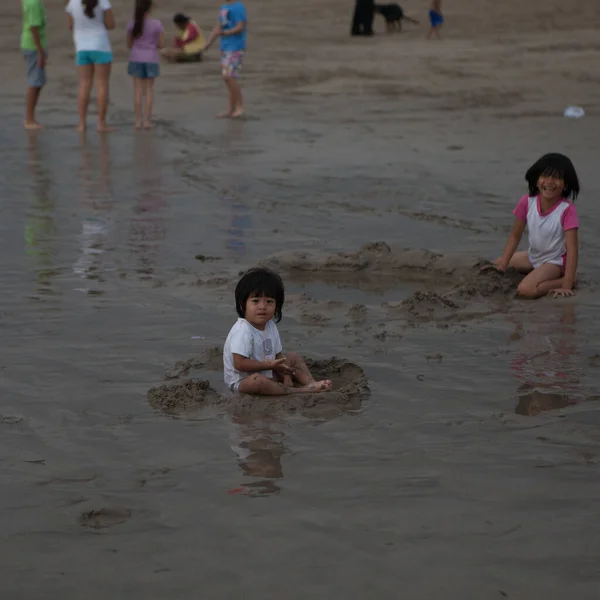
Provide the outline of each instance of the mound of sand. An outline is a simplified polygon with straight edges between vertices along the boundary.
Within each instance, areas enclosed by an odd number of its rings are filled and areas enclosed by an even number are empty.
[[[428,282],[428,289],[435,285],[436,290],[418,290],[401,302],[387,306],[390,319],[404,318],[408,324],[432,322],[462,321],[497,312],[515,292],[522,275],[514,271],[500,273],[494,270],[481,270],[487,263],[479,258],[461,254],[440,254],[429,251],[406,248],[393,248],[384,242],[373,242],[352,253],[321,254],[314,252],[286,252],[273,255],[262,261],[261,264],[285,274],[292,279],[299,276],[305,279],[309,273],[311,278],[335,282],[340,273],[350,274],[352,278],[366,277],[384,279],[387,288],[398,286],[404,281]],[[354,307],[348,316],[353,320],[364,317],[365,311],[358,307]]]
[[[478,258],[462,254],[440,254],[425,250],[406,248],[393,248],[383,241],[366,244],[356,252],[340,252],[327,255],[302,251],[293,251],[278,253],[264,259],[260,264],[280,272],[291,274],[295,271],[316,273],[321,272],[356,272],[365,271],[371,274],[383,273],[389,275],[395,274],[399,279],[428,277],[444,275],[453,276],[467,273],[482,262]]]
[[[232,411],[257,414],[299,413],[311,416],[323,416],[341,413],[359,409],[362,402],[370,396],[368,381],[361,367],[342,358],[334,357],[326,360],[305,360],[316,379],[332,379],[333,389],[322,393],[295,394],[284,396],[258,396],[221,394],[211,386],[208,381],[200,379],[190,379],[168,383],[151,388],[148,393],[148,401],[153,408],[169,414],[179,413],[208,406],[219,406]],[[189,364],[191,360],[181,364]]]
[[[184,361],[179,361],[170,369],[165,374],[165,379],[169,380],[178,378],[182,375],[188,373],[191,368],[206,368],[210,370],[219,370],[223,368],[223,349],[220,347],[213,347],[206,350],[201,354],[190,358]]]
[[[211,405],[212,406],[228,404],[229,400],[224,396],[220,394],[212,387],[208,381],[197,379],[186,380],[163,385],[151,388],[147,395],[149,403],[154,409],[160,410],[166,413],[179,413],[194,408]]]

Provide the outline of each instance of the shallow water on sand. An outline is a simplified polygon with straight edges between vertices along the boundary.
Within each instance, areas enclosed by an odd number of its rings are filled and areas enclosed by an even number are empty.
[[[3,537],[2,596],[8,598],[67,598],[186,598],[199,585],[206,598],[229,598],[243,590],[249,599],[331,597],[330,591],[348,598],[531,598],[593,597],[598,584],[596,511],[600,432],[594,408],[598,392],[596,264],[597,240],[582,234],[584,286],[576,299],[512,304],[509,311],[450,325],[417,324],[384,336],[383,303],[400,302],[415,291],[436,289],[437,281],[364,284],[364,275],[289,279],[290,311],[280,326],[285,346],[315,357],[341,355],[365,367],[373,395],[358,413],[318,421],[295,417],[240,419],[212,411],[176,418],[152,412],[145,394],[174,362],[221,343],[234,319],[231,275],[276,251],[294,249],[318,252],[355,251],[364,243],[381,240],[444,252],[462,251],[490,258],[503,244],[513,202],[496,197],[476,200],[486,207],[477,213],[472,194],[502,186],[504,176],[482,158],[481,175],[461,176],[458,168],[442,177],[413,157],[402,170],[378,161],[390,148],[378,147],[361,172],[353,132],[334,128],[309,161],[297,162],[315,142],[304,127],[275,122],[268,130],[250,120],[197,134],[161,122],[154,132],[135,135],[127,130],[81,141],[68,129],[57,127],[29,137],[8,123],[0,140],[0,316],[2,329],[0,450],[2,474],[0,503]],[[301,294],[331,304],[324,320],[305,318]],[[349,334],[340,324],[355,303],[366,306],[367,321]],[[588,208],[585,229],[594,232],[599,224],[597,208]],[[349,148],[347,156],[325,149]],[[204,284],[223,275],[223,284]]]

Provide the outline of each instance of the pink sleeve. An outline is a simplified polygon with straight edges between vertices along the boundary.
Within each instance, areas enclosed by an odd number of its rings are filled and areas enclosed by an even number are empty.
[[[513,212],[516,218],[525,223],[527,222],[527,217],[529,206],[528,202],[529,198],[527,195],[521,198],[518,203]]]
[[[568,208],[564,212],[561,219],[563,227],[565,231],[579,228],[579,224],[578,217],[576,210],[575,205],[570,203]]]

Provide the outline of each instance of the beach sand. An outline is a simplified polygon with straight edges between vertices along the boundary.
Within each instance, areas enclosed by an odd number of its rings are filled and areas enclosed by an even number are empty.
[[[0,328],[1,595],[3,599],[99,599],[230,598],[242,594],[248,599],[365,598],[563,600],[596,598],[599,584],[597,499],[600,459],[598,267],[597,132],[600,128],[599,9],[594,2],[447,2],[442,41],[427,41],[427,3],[402,3],[406,13],[422,22],[390,36],[379,17],[374,38],[350,38],[352,2],[249,1],[249,48],[242,78],[248,117],[234,122],[213,119],[226,102],[215,48],[201,64],[164,66],[156,88],[156,130],[134,133],[124,29],[132,3],[115,0],[114,56],[110,118],[117,131],[100,137],[92,129],[84,139],[75,133],[77,84],[71,41],[60,2],[49,3],[49,79],[37,115],[47,129],[34,135],[23,131],[24,64],[19,49],[20,3],[7,3],[2,20],[0,175]],[[233,290],[240,271],[258,263],[276,267],[285,279],[287,297],[280,329],[284,345],[330,367],[342,359],[358,366],[351,377],[365,385],[350,409],[314,416],[302,410],[241,411],[226,401],[211,349],[221,346],[235,318]],[[502,251],[529,164],[549,150],[570,155],[581,177],[581,284],[575,299],[516,301],[514,275],[477,277],[479,265]],[[208,33],[219,6],[188,1],[178,5],[160,2],[156,11],[170,33],[172,12],[187,11]],[[175,385],[185,410],[162,410],[155,391]],[[583,106],[587,115],[578,121],[561,116],[568,105]]]

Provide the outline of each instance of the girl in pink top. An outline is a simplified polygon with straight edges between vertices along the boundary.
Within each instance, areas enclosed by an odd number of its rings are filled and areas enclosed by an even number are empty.
[[[537,298],[553,292],[555,296],[573,296],[578,262],[578,232],[579,224],[576,209],[573,203],[579,194],[579,180],[572,162],[564,155],[553,153],[545,155],[529,168],[525,176],[529,189],[529,194],[521,198],[514,210],[515,222],[502,256],[494,262],[500,272],[512,267],[527,274],[518,287],[518,294],[527,298]],[[516,252],[526,226],[529,231],[529,251]]]
[[[151,18],[152,0],[136,0],[134,19],[129,22],[127,29],[128,48],[131,50],[128,67],[128,74],[134,79],[134,101],[135,123],[136,129],[148,129],[152,127],[151,120],[153,105],[153,94],[155,78],[159,76],[159,49],[164,48],[164,28],[159,20]]]

